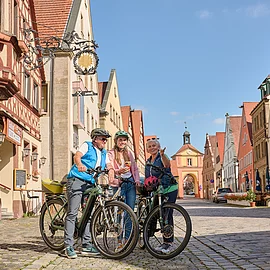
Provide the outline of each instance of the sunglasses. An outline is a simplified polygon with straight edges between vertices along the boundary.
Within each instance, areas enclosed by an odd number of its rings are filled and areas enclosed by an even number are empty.
[[[100,140],[104,142],[107,142],[108,139],[106,138],[97,138]]]
[[[151,138],[148,138],[147,141],[154,140],[155,141],[160,139],[158,138],[153,138],[155,137]]]

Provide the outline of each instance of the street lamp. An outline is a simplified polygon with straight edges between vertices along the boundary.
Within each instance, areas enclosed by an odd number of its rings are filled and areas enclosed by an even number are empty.
[[[25,157],[29,156],[30,152],[30,148],[24,148],[22,154],[23,158],[25,158]]]
[[[46,156],[45,158],[44,156],[40,158],[39,163],[39,168],[41,168],[41,166],[45,164],[46,160]]]
[[[38,154],[37,152],[33,152],[31,158],[31,163],[32,165],[33,161],[37,160]]]

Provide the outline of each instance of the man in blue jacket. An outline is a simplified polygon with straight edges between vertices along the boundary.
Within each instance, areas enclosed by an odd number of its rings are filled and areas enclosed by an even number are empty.
[[[109,171],[108,177],[113,181],[114,175],[114,171],[107,156],[107,152],[104,148],[109,137],[111,137],[109,133],[105,130],[100,128],[92,129],[91,136],[92,142],[84,142],[74,156],[74,163],[67,177],[68,179],[66,187],[67,187],[68,209],[65,224],[65,249],[64,254],[69,258],[76,258],[77,254],[74,250],[74,239],[73,237],[75,229],[75,224],[82,198],[82,193],[94,183],[93,176],[85,172],[89,168],[96,168],[100,165],[103,170],[106,167]],[[87,223],[82,239],[82,249],[81,253],[87,255],[95,255],[99,254],[95,247],[91,244],[90,227],[90,222]]]

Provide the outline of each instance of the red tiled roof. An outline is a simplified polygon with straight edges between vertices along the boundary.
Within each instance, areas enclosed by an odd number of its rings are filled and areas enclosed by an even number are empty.
[[[224,147],[225,136],[225,132],[216,132],[216,138],[218,145],[218,152],[220,159],[220,164],[223,164]]]
[[[215,155],[216,143],[216,135],[209,135],[209,139],[211,146],[211,153],[213,157]]]
[[[171,157],[173,157],[179,154],[185,150],[190,149],[202,155],[204,154],[202,153],[193,146],[190,144],[185,144]]]
[[[129,127],[130,115],[131,107],[129,106],[121,106],[121,113],[122,117],[123,129],[124,131],[129,132]]]
[[[251,112],[255,107],[258,103],[259,102],[243,102],[243,107],[246,119],[246,122],[248,122],[252,123],[252,118],[250,114]]]
[[[103,101],[103,100],[106,90],[108,83],[109,82],[98,82],[98,86],[99,98],[99,104],[101,105]]]
[[[66,26],[69,18],[73,0],[33,0],[36,16],[37,27],[39,35],[41,39],[47,38],[51,36],[56,36],[62,38],[66,30]]]
[[[140,155],[140,141],[141,129],[140,129],[142,122],[142,111],[140,110],[133,110],[135,111],[131,111],[131,118],[133,131],[134,149],[134,153],[136,158],[138,159]]]
[[[230,127],[232,131],[233,137],[235,148],[236,153],[238,156],[239,141],[240,137],[241,123],[242,116],[229,116],[230,120]]]
[[[251,111],[255,108],[258,103],[259,102],[243,102],[243,113],[245,116],[247,126],[248,130],[248,132],[251,145],[252,143],[252,116],[250,115]]]

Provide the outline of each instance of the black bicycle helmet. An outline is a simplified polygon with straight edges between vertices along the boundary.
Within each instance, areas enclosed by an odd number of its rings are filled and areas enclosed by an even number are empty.
[[[118,137],[127,137],[125,138],[129,139],[129,136],[127,132],[123,131],[120,131],[116,132],[116,133],[114,137],[114,140],[117,140]]]
[[[97,136],[103,136],[107,138],[111,137],[111,134],[110,136],[109,132],[104,129],[100,128],[95,128],[97,129],[93,129],[91,132],[91,139],[93,139]]]

